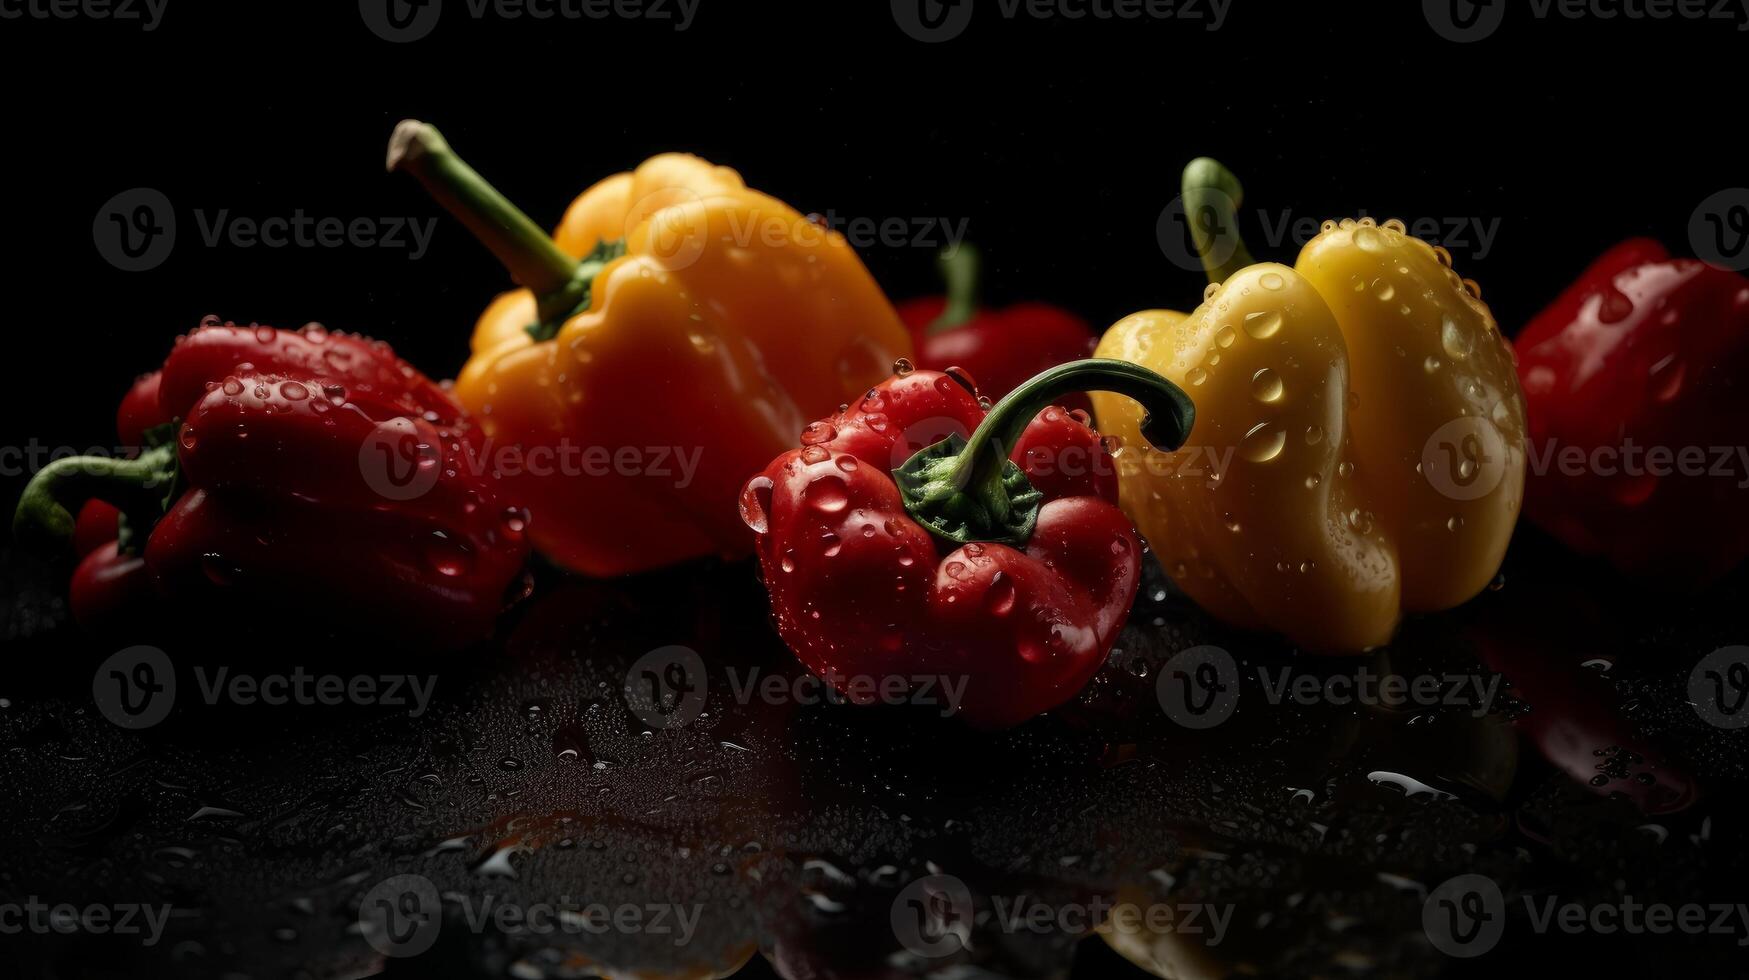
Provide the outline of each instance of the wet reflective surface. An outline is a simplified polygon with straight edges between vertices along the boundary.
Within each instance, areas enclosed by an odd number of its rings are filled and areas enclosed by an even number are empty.
[[[93,669],[116,650],[92,648],[65,626],[45,569],[8,559],[8,675],[0,695],[0,899],[12,903],[171,907],[159,941],[40,927],[0,936],[0,948],[21,976],[404,977],[1000,976],[1447,975],[1552,968],[1676,976],[1743,974],[1749,927],[1735,913],[1710,935],[1640,935],[1540,921],[1545,905],[1726,904],[1749,900],[1741,801],[1749,773],[1749,729],[1729,728],[1739,677],[1720,669],[1710,715],[1692,703],[1691,674],[1709,652],[1743,641],[1744,574],[1695,595],[1655,595],[1576,562],[1523,529],[1498,587],[1453,613],[1410,620],[1391,647],[1361,660],[1323,660],[1209,623],[1151,568],[1122,642],[1094,684],[1072,706],[998,737],[967,732],[933,703],[868,709],[827,703],[772,634],[751,565],[712,565],[598,584],[544,574],[491,649],[441,663],[404,650],[364,651],[275,622],[164,644],[175,671],[175,705],[164,722],[133,732],[114,723],[93,697]],[[435,683],[424,711],[413,705],[206,703],[220,665],[260,675],[294,666],[343,677],[409,674]],[[1478,874],[1499,889],[1499,935],[1438,924],[1442,882]],[[1336,704],[1366,679],[1424,680],[1418,705]],[[427,880],[430,906],[395,889]],[[696,651],[698,668],[664,653],[674,646]],[[1473,959],[1440,950],[1469,939]]]

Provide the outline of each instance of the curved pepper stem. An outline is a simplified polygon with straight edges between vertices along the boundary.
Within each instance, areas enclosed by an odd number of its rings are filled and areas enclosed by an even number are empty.
[[[1168,380],[1149,369],[1122,360],[1088,359],[1049,368],[1016,388],[993,407],[969,439],[953,437],[919,451],[893,474],[909,514],[938,536],[959,543],[984,541],[1020,546],[1031,536],[1043,498],[1008,454],[1041,409],[1071,393],[1093,390],[1116,392],[1136,400],[1146,410],[1141,433],[1157,448],[1167,452],[1181,447],[1195,424],[1195,408],[1188,395]]]
[[[926,336],[933,336],[959,327],[974,317],[977,311],[981,262],[981,252],[970,243],[962,243],[949,250],[944,250],[938,257],[938,268],[946,285],[947,303],[943,311],[925,330]]]
[[[411,119],[400,122],[392,135],[387,156],[388,171],[406,171],[418,179],[432,197],[461,222],[498,258],[518,283],[536,294],[540,322],[528,328],[537,341],[551,339],[565,320],[589,306],[593,281],[611,260],[623,253],[623,243],[605,243],[582,262],[565,253],[540,227],[456,154],[436,128],[426,123]]]
[[[119,508],[132,526],[149,527],[168,509],[177,482],[178,468],[174,443],[149,448],[133,460],[108,457],[73,457],[56,460],[39,471],[26,486],[14,516],[13,527],[14,539],[23,545],[45,551],[64,548],[74,534],[77,509],[90,499],[101,499]]]
[[[1244,242],[1238,223],[1238,209],[1243,200],[1243,188],[1237,177],[1223,165],[1212,158],[1200,157],[1187,164],[1182,176],[1182,199],[1186,221],[1210,281],[1217,284],[1225,281],[1237,272],[1255,263]]]

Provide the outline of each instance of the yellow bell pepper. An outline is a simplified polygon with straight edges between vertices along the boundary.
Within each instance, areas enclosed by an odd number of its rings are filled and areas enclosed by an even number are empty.
[[[859,397],[913,351],[908,334],[890,303],[841,234],[816,224],[786,204],[746,187],[738,173],[685,154],[665,154],[595,184],[572,204],[552,239],[456,156],[434,128],[410,119],[398,128],[390,149],[389,168],[409,170],[507,266],[524,289],[502,294],[481,316],[472,343],[473,356],[456,381],[455,395],[482,427],[508,493],[531,511],[528,533],[537,548],[559,565],[592,575],[629,574],[704,555],[748,553],[752,542],[734,506],[744,480],[794,444],[804,425]]]
[[[1403,613],[1448,609],[1479,593],[1496,575],[1521,506],[1526,458],[1524,408],[1511,351],[1474,284],[1459,278],[1445,252],[1408,235],[1399,222],[1329,221],[1292,266],[1253,263],[1234,231],[1241,188],[1219,164],[1203,158],[1185,170],[1185,210],[1213,282],[1203,304],[1189,315],[1163,310],[1136,313],[1112,326],[1095,355],[1149,366],[1189,392],[1197,408],[1196,425],[1182,450],[1161,454],[1140,437],[1140,411],[1128,399],[1093,393],[1100,429],[1132,446],[1119,454],[1121,503],[1177,585],[1208,612],[1238,627],[1279,632],[1304,648],[1324,652],[1356,652],[1387,643]]]

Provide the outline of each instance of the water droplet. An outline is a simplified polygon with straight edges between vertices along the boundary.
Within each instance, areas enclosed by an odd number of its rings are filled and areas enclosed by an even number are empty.
[[[196,446],[197,442],[195,430],[190,424],[185,423],[179,430],[179,444],[183,450],[192,451]]]
[[[1377,230],[1373,227],[1364,223],[1356,230],[1353,239],[1354,243],[1364,251],[1375,252],[1383,249],[1383,242]]]
[[[1258,281],[1260,286],[1265,289],[1273,291],[1282,289],[1285,284],[1283,277],[1277,273],[1272,271],[1267,272],[1260,276]]]
[[[1282,326],[1283,320],[1281,313],[1277,311],[1259,311],[1247,315],[1243,322],[1243,328],[1248,335],[1255,339],[1261,340],[1266,339],[1276,334]]]
[[[828,473],[817,478],[807,486],[803,493],[804,502],[814,510],[823,514],[835,514],[843,511],[848,505],[849,498],[848,489],[843,479],[833,474]]]
[[[1215,337],[1215,341],[1218,346],[1222,348],[1230,348],[1236,340],[1236,332],[1231,325],[1223,325],[1217,331]]]
[[[1212,300],[1220,288],[1220,283],[1210,283],[1205,287],[1205,291],[1203,297],[1205,303]]]
[[[1457,362],[1469,358],[1474,348],[1474,340],[1470,332],[1449,315],[1443,321],[1441,329],[1441,343],[1447,355]]]
[[[1313,425],[1307,428],[1304,433],[1304,438],[1307,445],[1312,446],[1318,445],[1322,440],[1324,436],[1324,432],[1321,426]]]
[[[454,578],[465,574],[473,568],[473,554],[466,544],[442,530],[435,530],[427,538],[425,544],[426,557],[433,569],[441,575]]]
[[[1424,371],[1428,374],[1434,374],[1438,372],[1442,366],[1442,362],[1437,356],[1429,355],[1423,362]]]
[[[900,357],[895,360],[892,365],[892,373],[901,377],[907,376],[916,369],[910,359],[905,357]]]
[[[762,475],[753,478],[744,487],[739,500],[739,513],[745,525],[758,534],[766,534],[769,529],[769,513],[774,482],[768,477]]]
[[[1348,521],[1351,528],[1358,533],[1363,534],[1370,533],[1374,525],[1374,519],[1372,514],[1356,508],[1350,511],[1348,515]]]
[[[1307,475],[1304,482],[1307,489],[1316,489],[1321,483],[1321,478],[1318,474]]]
[[[1208,377],[1208,372],[1202,368],[1198,367],[1192,367],[1186,374],[1186,380],[1192,386],[1200,386],[1204,384]]]
[[[1222,517],[1223,524],[1229,532],[1235,533],[1239,533],[1242,528],[1241,523],[1230,513],[1225,513]]]
[[[526,529],[528,518],[528,511],[521,507],[512,505],[505,508],[501,515],[501,521],[506,531],[513,535],[519,535]]]
[[[1265,367],[1260,369],[1254,374],[1251,384],[1251,393],[1257,401],[1267,404],[1272,404],[1280,400],[1284,391],[1284,385],[1279,376],[1271,368]]]
[[[224,379],[222,386],[223,394],[234,397],[239,395],[243,392],[244,386],[241,380],[233,375]]]
[[[1248,431],[1241,441],[1240,451],[1246,459],[1256,463],[1267,463],[1280,455],[1286,443],[1286,431],[1278,423],[1267,421],[1258,424]]]
[[[1016,590],[1011,580],[1002,572],[997,572],[992,578],[984,597],[984,607],[991,614],[999,617],[1008,615],[1013,609],[1016,599]]]
[[[1449,531],[1455,532],[1465,525],[1464,519],[1460,516],[1453,515],[1446,522],[1446,526]]]
[[[1652,395],[1655,400],[1666,403],[1673,401],[1682,391],[1685,378],[1685,365],[1674,353],[1652,364],[1649,373]]]
[[[1384,278],[1374,279],[1370,286],[1374,295],[1380,302],[1388,302],[1395,298],[1396,292],[1393,284]]]
[[[279,394],[288,401],[301,401],[309,398],[309,390],[302,383],[295,381],[285,381],[279,387]]]
[[[800,439],[802,445],[807,446],[816,445],[827,442],[837,438],[837,431],[831,423],[822,420],[809,423],[802,432]]]

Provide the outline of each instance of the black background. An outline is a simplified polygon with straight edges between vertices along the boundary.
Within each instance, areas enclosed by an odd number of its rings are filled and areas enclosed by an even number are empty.
[[[1300,3],[1234,0],[1226,24],[1003,19],[983,0],[968,32],[950,43],[922,44],[901,33],[886,2],[702,0],[690,31],[640,21],[471,20],[455,0],[430,38],[397,46],[372,35],[353,1],[212,3],[172,0],[158,29],[88,19],[0,20],[0,78],[5,94],[3,281],[8,285],[0,447],[108,445],[119,396],[205,314],[290,327],[312,320],[386,339],[433,376],[452,376],[464,361],[474,319],[507,276],[407,178],[383,173],[384,143],[401,117],[434,121],[462,154],[546,226],[591,182],[663,150],[687,150],[739,169],[751,184],[806,210],[853,218],[965,221],[986,255],[986,298],[997,303],[1036,298],[1071,307],[1099,328],[1138,308],[1195,306],[1204,280],[1166,260],[1155,227],[1190,157],[1217,155],[1246,180],[1247,209],[1314,219],[1361,214],[1499,224],[1488,255],[1453,243],[1459,271],[1477,280],[1510,335],[1610,243],[1648,233],[1685,255],[1691,214],[1709,194],[1745,183],[1739,114],[1746,36],[1735,23],[1533,19],[1516,3],[1496,36],[1468,45],[1440,38],[1415,0]],[[416,262],[396,249],[206,247],[194,216],[227,209],[237,217],[440,218],[430,252]],[[93,217],[114,194],[137,186],[159,189],[174,203],[180,231],[174,253],[151,272],[120,272],[93,245]],[[864,249],[865,262],[896,300],[936,290],[931,246]],[[1247,228],[1258,256],[1292,261],[1293,245],[1272,251],[1254,223]],[[0,480],[8,506],[27,475],[9,466]]]
[[[509,281],[487,254],[445,217],[422,260],[391,249],[206,247],[194,215],[433,218],[438,212],[409,178],[382,172],[384,145],[397,119],[413,115],[437,123],[464,155],[544,225],[591,182],[664,149],[689,150],[740,169],[750,183],[807,210],[847,217],[964,220],[987,254],[987,299],[1056,301],[1103,326],[1141,307],[1194,307],[1203,281],[1165,260],[1155,226],[1189,157],[1215,154],[1243,175],[1253,209],[1314,219],[1358,214],[1499,222],[1491,253],[1453,245],[1461,273],[1479,280],[1503,327],[1512,334],[1608,243],[1649,232],[1686,255],[1688,218],[1707,195],[1745,182],[1735,146],[1744,35],[1730,22],[1535,19],[1519,4],[1492,38],[1463,45],[1439,37],[1417,2],[1298,4],[1235,0],[1220,31],[1200,21],[1005,20],[995,0],[979,0],[969,30],[951,42],[925,45],[902,34],[887,3],[761,3],[703,0],[690,31],[647,20],[474,20],[457,0],[425,40],[391,45],[368,31],[356,3],[169,3],[159,28],[87,19],[0,20],[7,121],[5,275],[9,288],[8,378],[0,387],[0,445],[87,446],[112,442],[112,407],[135,374],[151,368],[205,314],[291,327],[313,320],[386,338],[433,376],[454,376],[479,309]],[[180,231],[171,257],[154,270],[127,274],[107,264],[93,245],[93,217],[115,193],[156,187],[174,203]],[[895,299],[935,290],[932,248],[870,248],[863,257]],[[1249,217],[1256,252],[1291,262],[1291,244],[1273,254]]]

